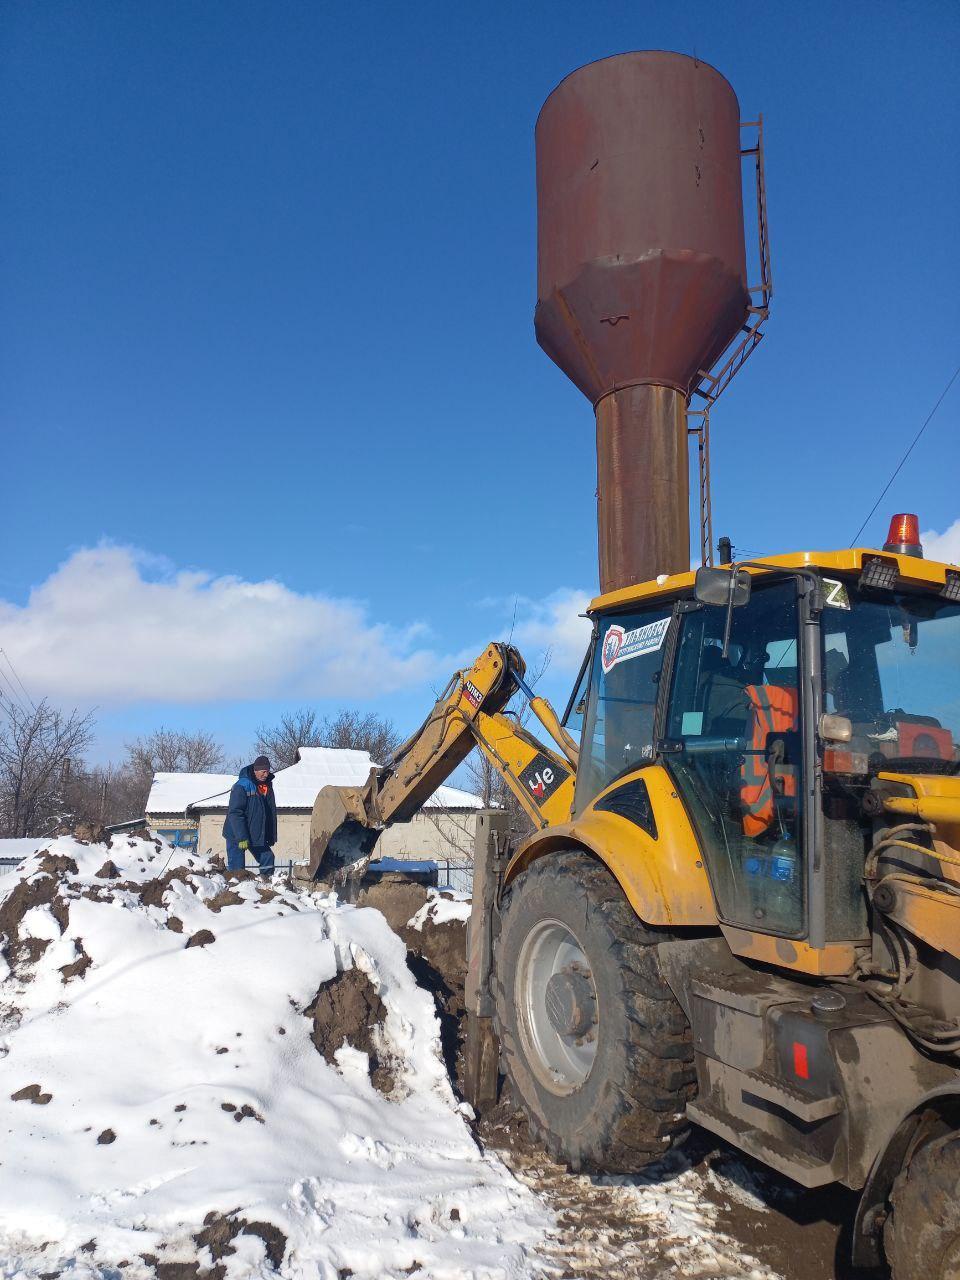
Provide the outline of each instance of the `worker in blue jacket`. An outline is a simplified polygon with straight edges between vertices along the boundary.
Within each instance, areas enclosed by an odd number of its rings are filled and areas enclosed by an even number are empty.
[[[262,875],[270,877],[275,869],[273,846],[277,837],[277,812],[273,785],[274,776],[268,757],[261,755],[241,770],[237,781],[231,789],[228,809],[222,833],[226,841],[228,870],[243,870],[248,849],[256,858]]]

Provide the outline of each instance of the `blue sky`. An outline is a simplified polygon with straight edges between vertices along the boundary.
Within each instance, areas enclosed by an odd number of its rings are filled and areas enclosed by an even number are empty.
[[[660,47],[701,55],[731,79],[746,119],[764,111],[775,297],[768,339],[714,411],[714,523],[749,553],[848,543],[960,358],[956,69],[960,60],[960,10],[952,3],[742,4],[327,4],[271,0],[141,0],[138,4],[6,0],[1,17],[0,421],[5,445],[0,578],[0,640],[33,695],[98,708],[100,756],[159,723],[211,728],[233,752],[245,749],[256,723],[298,704],[371,706],[412,728],[451,664],[511,629],[531,652],[554,644],[547,690],[562,701],[581,638],[575,612],[597,585],[592,409],[535,345],[534,120],[545,96],[576,65],[629,48]],[[919,510],[923,528],[944,533],[960,518],[960,383],[955,385],[864,537],[881,541],[890,511]]]

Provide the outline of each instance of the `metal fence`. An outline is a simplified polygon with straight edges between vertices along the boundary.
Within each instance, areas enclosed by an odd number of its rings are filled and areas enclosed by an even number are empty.
[[[447,887],[456,891],[471,895],[473,886],[473,863],[453,862],[449,860],[437,861],[438,877],[438,887],[442,888]]]
[[[384,861],[391,869],[402,870],[405,863],[409,863],[411,868],[436,870],[438,888],[446,888],[470,895],[473,887],[473,863],[443,859],[425,861],[421,859],[411,858],[407,859],[393,857]],[[275,859],[275,874],[278,878],[289,879],[294,873],[294,867],[303,864],[291,859]],[[259,871],[259,866],[255,859],[248,857],[245,863],[245,869],[254,872]],[[375,869],[381,864],[374,862],[371,867]]]

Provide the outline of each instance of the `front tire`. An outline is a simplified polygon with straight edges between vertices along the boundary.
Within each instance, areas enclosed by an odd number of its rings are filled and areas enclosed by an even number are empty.
[[[639,921],[615,879],[597,860],[578,850],[570,850],[542,858],[514,882],[505,899],[495,961],[496,1021],[505,1072],[528,1117],[532,1131],[554,1157],[578,1171],[629,1173],[647,1164],[682,1139],[688,1130],[684,1107],[696,1089],[691,1038],[688,1021],[661,973],[655,944],[672,936],[666,931],[649,929]]]
[[[884,1247],[894,1280],[960,1280],[960,1136],[951,1133],[922,1147],[894,1183],[890,1198],[892,1209],[884,1228]]]

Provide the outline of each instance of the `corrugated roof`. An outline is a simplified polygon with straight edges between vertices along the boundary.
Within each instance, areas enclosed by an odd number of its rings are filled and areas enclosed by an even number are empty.
[[[319,747],[300,749],[298,762],[276,773],[274,788],[278,809],[310,808],[324,785],[359,786],[366,782],[373,763],[369,754],[363,751]],[[172,773],[156,773],[146,807],[147,815],[182,814],[188,806],[205,810],[225,810],[236,775]],[[429,798],[424,807],[448,809],[480,809],[483,803],[478,796],[458,788],[443,785]]]

